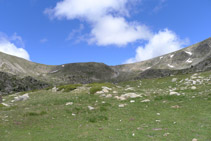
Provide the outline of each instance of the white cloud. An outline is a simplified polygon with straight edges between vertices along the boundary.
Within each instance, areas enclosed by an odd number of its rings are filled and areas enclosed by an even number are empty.
[[[125,12],[125,4],[126,4],[128,0],[64,0],[62,1],[57,3],[55,7],[56,8],[51,9],[49,8],[44,11],[44,13],[48,14],[52,17],[61,18],[66,18],[71,20],[72,19],[83,18],[87,19],[92,22],[93,21],[97,20],[101,17],[109,13],[110,12],[116,11],[117,12]]]
[[[57,3],[54,9],[47,9],[43,12],[48,15],[52,18],[59,18],[57,19],[65,18],[70,20],[77,19],[84,19],[90,23],[92,28],[90,35],[91,37],[89,42],[93,43],[97,43],[99,45],[116,45],[121,46],[139,40],[144,40],[148,39],[151,35],[150,30],[144,25],[138,23],[126,21],[125,17],[129,15],[127,10],[127,6],[128,0],[64,0]],[[137,2],[133,0],[132,2]]]
[[[117,45],[125,45],[128,43],[134,42],[137,40],[142,39],[147,40],[151,37],[151,33],[149,29],[144,25],[142,25],[132,22],[130,23],[126,21],[123,17],[114,17],[110,15],[109,15],[100,19],[99,22],[97,22],[91,32],[92,37],[93,36],[92,40],[96,42],[99,45],[108,45],[112,44]]]
[[[26,59],[26,60],[30,60],[30,58],[28,53],[23,47],[22,49],[23,41],[22,43],[22,39],[19,35],[18,37],[17,34],[15,34],[11,37],[9,38],[1,33],[0,36],[0,52],[1,52],[11,55]],[[17,45],[21,46],[21,47],[17,47]]]
[[[173,32],[167,29],[160,31],[152,37],[149,41],[144,47],[142,46],[138,47],[136,51],[136,56],[133,58],[128,59],[125,63],[132,63],[140,61],[148,60],[149,59],[163,55],[168,53],[173,52],[180,49],[184,47],[185,44],[186,46],[188,42],[187,38],[186,40],[182,40]]]

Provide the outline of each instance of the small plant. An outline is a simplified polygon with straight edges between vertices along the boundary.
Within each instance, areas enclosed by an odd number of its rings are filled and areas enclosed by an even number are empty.
[[[60,86],[58,87],[58,91],[64,90],[62,91],[64,92],[69,92],[76,89],[76,88],[81,86],[81,84],[69,84],[71,85],[66,85]]]
[[[94,123],[101,121],[104,121],[108,120],[108,117],[107,117],[103,115],[94,115],[96,116],[92,116],[88,118],[88,121]]]
[[[47,114],[47,112],[46,111],[43,111],[39,112],[29,112],[24,115],[26,116],[39,116]]]
[[[98,86],[93,86],[95,87],[91,87],[90,90],[90,94],[94,94],[98,91],[101,91],[102,89],[102,87]]]
[[[93,83],[89,84],[86,86],[91,87],[90,90],[90,94],[94,94],[98,91],[101,91],[103,86],[111,88],[114,87],[114,84],[108,83]]]

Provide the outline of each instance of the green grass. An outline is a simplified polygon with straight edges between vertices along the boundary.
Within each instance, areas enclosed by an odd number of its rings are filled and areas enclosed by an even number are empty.
[[[78,87],[83,86],[80,84],[72,84],[68,85],[58,86],[58,91],[64,90],[62,91],[64,92],[69,92],[76,89]]]
[[[75,141],[91,141],[100,140],[107,141],[111,140],[120,141],[138,140],[145,141],[191,141],[194,137],[200,141],[211,141],[211,86],[210,82],[205,82],[200,85],[196,85],[197,89],[195,90],[188,89],[184,90],[180,90],[180,87],[184,87],[184,84],[176,83],[171,82],[172,78],[176,77],[179,81],[183,79],[190,78],[191,75],[180,75],[171,77],[138,81],[125,82],[115,85],[107,83],[101,83],[89,84],[84,92],[79,92],[73,91],[52,93],[51,91],[43,90],[34,92],[29,94],[30,98],[26,101],[15,102],[11,107],[0,106],[0,140],[5,141],[15,140],[16,141],[40,141],[44,140],[55,141],[59,140],[64,141],[72,140]],[[106,85],[119,93],[115,95],[121,95],[128,92],[124,90],[129,86],[134,88],[134,93],[142,94],[143,97],[134,99],[135,103],[130,103],[130,99],[123,101],[119,101],[114,98],[105,98],[95,94],[89,94],[89,88],[101,87]],[[171,95],[170,97],[168,89],[178,88],[175,91],[183,94],[179,96]],[[5,103],[9,104],[13,97],[4,95]],[[211,74],[210,72],[200,74],[209,77]],[[144,103],[140,102],[145,99],[150,99],[150,102]],[[119,108],[119,104],[128,104],[123,108]],[[73,105],[66,106],[66,102],[73,102]],[[88,106],[94,107],[94,110],[89,110]],[[170,133],[166,136],[163,136],[167,133]],[[177,104],[178,108],[174,108]]]

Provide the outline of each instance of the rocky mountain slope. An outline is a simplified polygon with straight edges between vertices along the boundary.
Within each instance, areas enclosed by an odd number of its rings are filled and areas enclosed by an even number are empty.
[[[9,76],[18,79],[23,79],[29,76],[41,84],[46,83],[50,85],[56,85],[72,83],[81,83],[102,82],[106,82],[108,81],[113,82],[117,82],[131,80],[146,78],[151,78],[168,76],[178,74],[183,74],[211,70],[211,38],[208,39],[178,51],[154,58],[146,61],[130,64],[121,65],[115,66],[109,66],[102,63],[96,63],[92,62],[88,63],[77,63],[67,64],[55,66],[45,65],[32,62],[13,56],[5,54],[0,52],[0,72],[7,73],[4,76],[0,75],[0,80],[6,80],[5,76],[9,75],[8,76],[8,80],[11,80]],[[4,81],[0,81],[0,85],[3,87]],[[27,86],[31,82],[23,83]]]

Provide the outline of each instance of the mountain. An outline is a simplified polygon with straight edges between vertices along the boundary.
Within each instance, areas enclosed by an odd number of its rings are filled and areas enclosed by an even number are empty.
[[[45,65],[36,63],[29,61],[13,56],[5,54],[0,52],[0,73],[1,71],[0,80],[0,92],[7,90],[6,92],[10,92],[22,90],[26,90],[25,86],[29,90],[37,88],[42,88],[53,85],[57,85],[73,83],[81,83],[104,82],[116,82],[139,79],[150,78],[163,77],[178,74],[182,74],[198,72],[211,70],[211,38],[208,39],[178,51],[154,58],[149,60],[131,64],[120,65],[116,66],[109,66],[102,63],[88,62],[90,63],[75,63],[59,65]],[[14,83],[18,85],[13,87],[13,79],[14,79],[23,83]],[[30,76],[31,81],[27,81]],[[16,87],[20,87],[20,89],[15,89]]]

